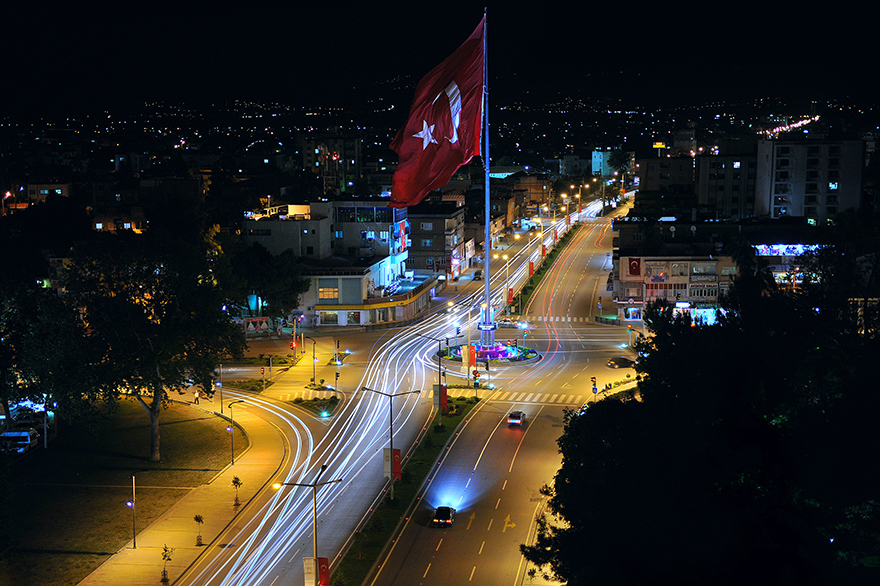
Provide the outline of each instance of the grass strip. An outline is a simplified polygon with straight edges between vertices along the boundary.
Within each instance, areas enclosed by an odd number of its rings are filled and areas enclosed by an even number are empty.
[[[138,502],[136,528],[141,532],[193,488],[210,480],[229,463],[229,434],[226,420],[182,404],[170,403],[160,416],[162,462],[150,462],[150,432],[149,419],[141,406],[131,401],[121,401],[117,412],[87,425],[65,425],[47,449],[38,448],[19,459],[0,458],[0,494],[3,500],[0,544],[4,545],[0,562],[0,584],[39,584],[43,586],[67,586],[78,583],[132,539],[131,514],[125,503],[131,498],[131,475],[136,475]],[[234,441],[237,455],[247,449],[247,437],[236,427]]]

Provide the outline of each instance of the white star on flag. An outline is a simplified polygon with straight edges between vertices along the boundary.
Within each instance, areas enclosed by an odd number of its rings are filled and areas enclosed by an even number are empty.
[[[433,137],[433,132],[435,125],[430,125],[430,127],[424,119],[423,122],[423,129],[418,133],[413,135],[412,137],[421,138],[423,142],[423,150],[431,143],[437,144],[437,141]]]

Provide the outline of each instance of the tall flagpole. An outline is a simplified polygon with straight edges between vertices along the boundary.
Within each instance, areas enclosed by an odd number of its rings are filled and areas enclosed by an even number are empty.
[[[485,238],[483,263],[484,267],[484,307],[480,326],[481,334],[481,345],[485,348],[493,347],[495,343],[495,336],[494,331],[495,327],[491,295],[491,277],[490,270],[492,245],[491,234],[490,170],[489,158],[488,107],[488,75],[486,10],[484,10],[483,53],[484,65],[482,133],[484,144],[482,153],[484,166],[485,198]]]

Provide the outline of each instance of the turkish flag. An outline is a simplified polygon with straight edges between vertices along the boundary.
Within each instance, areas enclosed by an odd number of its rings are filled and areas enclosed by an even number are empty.
[[[392,474],[394,478],[399,480],[402,478],[401,471],[401,451],[398,449],[394,449],[392,455]]]
[[[318,574],[318,582],[319,586],[330,586],[330,577],[329,562],[328,558],[319,557],[317,558]]]
[[[407,122],[392,140],[390,148],[399,154],[399,162],[393,177],[390,207],[401,208],[418,204],[430,191],[445,186],[458,168],[469,162],[474,155],[480,155],[481,128],[484,79],[484,18],[471,36],[449,57],[424,77],[417,86]]]
[[[629,276],[640,276],[641,271],[641,267],[640,258],[634,258],[630,257],[629,262]]]

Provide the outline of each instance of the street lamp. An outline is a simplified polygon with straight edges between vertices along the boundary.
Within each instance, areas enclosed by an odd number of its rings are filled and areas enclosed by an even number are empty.
[[[315,562],[315,568],[316,576],[318,570],[317,565],[318,561],[317,534],[317,488],[331,484],[341,482],[341,478],[323,482],[318,482],[322,473],[326,470],[327,466],[325,463],[321,468],[313,483],[274,483],[272,487],[277,490],[284,486],[295,486],[312,488],[313,496],[313,554]]]
[[[234,422],[232,406],[237,403],[245,403],[244,399],[231,402],[229,405],[230,415],[230,420],[231,424],[229,428],[230,429],[231,447],[231,465],[234,465]]]
[[[505,306],[505,311],[508,316],[509,314],[509,307],[508,303],[509,299],[509,258],[507,254],[499,256],[505,261],[505,288],[504,292]],[[495,254],[493,258],[498,259],[499,255]]]
[[[439,339],[428,335],[415,333],[416,336],[422,337],[428,339],[433,340],[438,342],[438,385],[442,384],[441,383],[441,377],[442,355],[442,343],[445,339]],[[449,344],[449,339],[448,336],[445,340],[448,348]]]
[[[317,382],[316,375],[316,341],[310,337],[304,336],[304,339],[308,339],[312,341],[313,345],[313,373],[312,382],[315,383]]]
[[[394,498],[394,479],[393,460],[394,456],[393,443],[393,398],[399,396],[410,394],[417,394],[421,392],[420,390],[395,393],[393,394],[371,389],[367,387],[362,387],[362,391],[369,391],[389,397],[389,448],[392,461],[390,498],[393,502]]]
[[[132,514],[133,547],[133,549],[137,549],[136,542],[136,514],[135,510],[136,496],[135,480],[135,476],[136,475],[132,474],[132,499],[125,504],[131,508]]]

